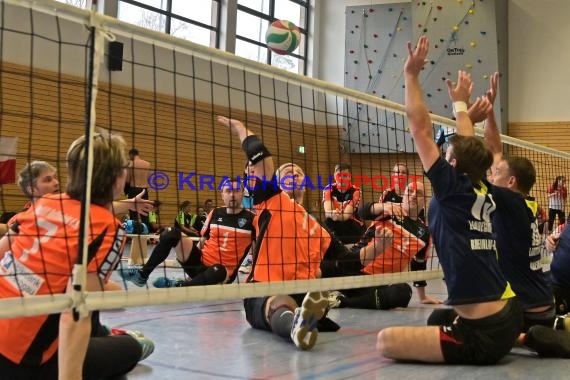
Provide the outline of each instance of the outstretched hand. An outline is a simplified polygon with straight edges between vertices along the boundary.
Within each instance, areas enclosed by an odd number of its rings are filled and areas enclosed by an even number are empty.
[[[496,72],[490,77],[489,82],[489,89],[486,94],[486,96],[491,104],[494,104],[494,102],[496,98],[498,85],[499,74],[500,73]]]
[[[468,114],[471,120],[475,124],[484,121],[493,108],[492,104],[489,99],[485,96],[481,97],[478,97],[475,102],[470,106],[468,110]]]
[[[245,127],[241,121],[235,119],[231,119],[224,116],[217,116],[216,121],[220,124],[230,128],[231,132],[239,135],[240,132],[245,129]]]
[[[418,41],[414,51],[413,51],[411,42],[407,42],[408,53],[408,57],[405,63],[404,68],[404,72],[409,75],[418,76],[424,65],[426,64],[427,60],[426,58],[429,50],[429,39],[425,36],[421,36]]]
[[[467,72],[460,70],[458,73],[458,79],[454,88],[451,79],[447,79],[446,82],[450,98],[453,102],[460,101],[465,102],[467,105],[473,89],[473,83],[470,76]]]
[[[135,211],[140,214],[146,216],[149,212],[153,210],[154,206],[154,201],[150,200],[144,199],[143,198],[147,190],[143,189],[140,193],[130,200],[133,204],[132,206],[134,207],[133,211]]]

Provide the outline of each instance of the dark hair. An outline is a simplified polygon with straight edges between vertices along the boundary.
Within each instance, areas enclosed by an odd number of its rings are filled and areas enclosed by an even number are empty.
[[[454,135],[448,140],[452,148],[451,154],[451,158],[455,158],[456,162],[456,167],[457,172],[466,174],[473,183],[476,183],[485,178],[487,171],[491,166],[493,161],[493,155],[480,138],[473,136],[468,136]]]
[[[162,202],[159,200],[154,200],[154,207],[158,207],[161,206]]]
[[[91,202],[98,205],[105,206],[114,200],[114,185],[118,177],[123,174],[127,163],[127,158],[125,152],[126,145],[122,137],[105,132],[100,132],[94,134],[91,144],[93,148],[93,162],[92,181],[90,190],[91,194]],[[85,136],[81,136],[72,143],[67,153],[68,183],[66,192],[71,198],[82,201],[86,186],[84,174],[87,163],[85,148],[86,141]]]
[[[128,152],[129,156],[132,156],[139,155],[139,153],[138,149],[134,148],[133,148]]]
[[[557,176],[552,185],[552,189],[554,190],[558,189],[558,184],[559,180],[565,179],[565,176]]]
[[[527,195],[529,194],[536,181],[536,171],[534,166],[530,160],[524,157],[515,156],[504,159],[508,165],[509,169],[509,174],[515,177],[517,181],[517,186],[519,191]]]
[[[336,165],[334,171],[337,172],[335,171],[345,172],[343,171],[351,172],[351,165],[347,163],[340,163]]]
[[[191,205],[191,202],[187,200],[185,201],[184,201],[180,204],[178,208],[180,210],[178,211],[182,211],[185,208]]]

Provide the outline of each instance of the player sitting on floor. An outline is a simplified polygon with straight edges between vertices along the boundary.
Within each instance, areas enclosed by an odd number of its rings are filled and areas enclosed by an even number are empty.
[[[418,217],[419,212],[423,209],[425,202],[425,190],[423,184],[419,182],[412,182],[405,187],[402,204],[392,203],[366,203],[361,210],[361,218],[366,219],[374,219],[373,223],[367,230],[359,242],[352,247],[353,252],[367,258],[361,269],[356,273],[345,272],[340,275],[375,274],[401,272],[407,270],[410,265],[412,270],[417,270],[415,262],[425,262],[429,239],[429,232],[427,227]],[[332,292],[330,297],[331,307],[347,307],[386,310],[397,307],[407,307],[411,298],[412,292],[411,287],[406,283],[343,290],[339,292]],[[342,264],[338,264],[338,268],[343,269]]]
[[[258,180],[253,191],[254,206],[257,212],[254,221],[257,238],[253,255],[253,267],[248,282],[266,282],[305,279],[314,279],[320,276],[320,262],[328,251],[338,249],[344,250],[344,246],[335,239],[300,205],[283,192],[279,187],[271,154],[260,139],[250,131],[239,121],[220,116],[216,120],[239,138],[243,149],[254,168]],[[247,320],[253,328],[270,331],[286,339],[291,340],[300,348],[306,350],[311,349],[317,341],[319,320],[325,316],[328,305],[327,292],[317,291],[302,295],[278,295],[244,299],[244,306]],[[289,181],[296,177],[282,178]]]
[[[57,294],[62,294],[71,289],[71,280],[73,265],[78,260],[81,211],[85,190],[86,140],[82,137],[73,142],[67,153],[68,181],[66,193],[45,195],[33,201],[28,210],[17,215],[7,235],[0,240],[1,275],[0,280],[0,297],[5,298]],[[0,320],[0,376],[8,379],[58,379],[73,379],[85,377],[90,379],[116,377],[127,373],[141,360],[150,354],[153,348],[152,342],[129,335],[90,337],[92,317],[88,317],[75,321],[70,309],[60,313]],[[89,250],[89,261],[85,264],[88,270],[86,291],[101,291],[120,259],[126,238],[119,221],[111,213],[113,199],[120,195],[125,184],[127,159],[124,140],[117,136],[99,133],[93,137],[94,164],[91,191]]]
[[[239,265],[248,252],[254,238],[252,223],[254,214],[242,207],[243,185],[233,180],[226,183],[221,189],[221,196],[225,206],[216,208],[210,212],[201,232],[202,237],[196,245],[191,237],[183,236],[180,230],[176,228],[165,228],[160,236],[160,240],[147,261],[141,269],[132,268],[118,272],[123,279],[133,282],[136,286],[144,286],[153,270],[159,265],[166,260],[172,248],[175,248],[177,259],[190,279],[171,279],[164,277],[157,278],[153,283],[156,288],[201,285],[207,285],[230,282],[234,282]]]

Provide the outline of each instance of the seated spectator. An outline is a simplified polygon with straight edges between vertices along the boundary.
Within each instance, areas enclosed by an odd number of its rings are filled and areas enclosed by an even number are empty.
[[[152,233],[156,233],[160,232],[161,228],[166,227],[161,225],[160,220],[160,213],[161,203],[159,200],[155,200],[153,209],[149,212],[148,216],[149,224],[149,232]]]
[[[344,244],[352,244],[358,242],[367,227],[358,215],[358,209],[361,197],[360,189],[351,183],[351,167],[347,164],[337,164],[335,168],[334,174],[336,182],[323,191],[323,204],[326,219],[325,224],[334,235],[337,238]]]
[[[181,231],[184,235],[198,237],[199,233],[195,226],[197,219],[197,215],[191,213],[191,205],[190,201],[183,201],[179,206],[179,210],[176,217],[174,222],[174,226]]]

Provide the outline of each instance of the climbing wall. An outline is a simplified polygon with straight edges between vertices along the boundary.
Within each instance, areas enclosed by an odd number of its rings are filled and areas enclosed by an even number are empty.
[[[475,84],[474,97],[483,94],[488,87],[488,77],[499,68],[499,55],[504,50],[497,38],[494,0],[439,0],[365,6],[346,7],[345,86],[402,104],[404,97],[404,81],[402,70],[407,54],[405,45],[407,41],[416,41],[422,34],[430,38],[430,51],[427,64],[420,78],[427,102],[431,112],[452,118],[451,103],[448,96],[445,83],[446,79],[456,80],[458,70],[465,70],[471,73]],[[344,135],[351,153],[398,152],[413,152],[413,145],[403,118],[378,112],[360,104],[348,104]],[[501,119],[500,95],[496,101],[497,118]]]

